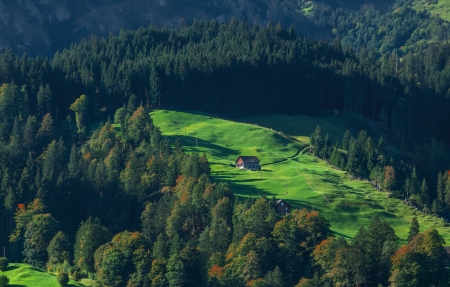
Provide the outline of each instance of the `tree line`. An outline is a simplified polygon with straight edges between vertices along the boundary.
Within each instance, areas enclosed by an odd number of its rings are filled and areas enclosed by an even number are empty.
[[[327,132],[326,136],[319,125],[311,136],[311,154],[326,161],[331,165],[341,170],[346,170],[355,179],[361,179],[370,180],[375,189],[386,191],[391,195],[417,207],[424,212],[433,214],[437,216],[442,216],[448,220],[450,213],[450,183],[448,179],[449,173],[445,170],[447,155],[443,144],[433,140],[429,143],[426,143],[425,154],[426,163],[417,161],[417,166],[404,161],[404,157],[391,157],[387,151],[387,145],[382,136],[376,141],[372,140],[365,130],[361,130],[355,138],[349,129],[344,134],[341,142],[332,143]]]
[[[371,121],[382,129],[396,136],[403,145],[411,145],[432,138],[450,143],[445,123],[449,120],[447,111],[449,104],[449,45],[444,43],[420,46],[404,54],[394,49],[388,49],[380,54],[372,47],[361,47],[357,53],[342,40],[337,39],[331,43],[315,41],[297,34],[293,26],[286,29],[280,24],[269,23],[267,28],[234,20],[220,24],[216,21],[194,21],[191,26],[182,21],[177,29],[160,28],[152,26],[134,31],[123,31],[118,35],[101,38],[93,36],[54,55],[52,59],[20,57],[16,56],[9,50],[4,50],[0,55],[0,80],[5,83],[13,83],[26,90],[31,111],[42,115],[49,112],[59,120],[67,115],[68,107],[82,94],[88,95],[92,103],[89,107],[92,116],[103,119],[110,116],[133,96],[147,108],[198,109],[212,113],[235,117],[246,114],[297,113],[316,115],[336,109],[360,116]]]

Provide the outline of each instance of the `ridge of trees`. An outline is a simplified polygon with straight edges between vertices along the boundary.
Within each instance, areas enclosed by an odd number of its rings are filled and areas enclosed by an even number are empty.
[[[449,44],[432,44],[420,47],[403,55],[394,49],[384,52],[378,56],[374,48],[362,47],[356,54],[352,49],[342,45],[338,39],[331,43],[316,41],[297,35],[293,26],[286,30],[281,24],[264,26],[252,25],[232,19],[229,23],[220,24],[215,21],[195,21],[191,26],[181,25],[178,29],[159,28],[152,26],[134,31],[123,31],[119,34],[103,38],[92,37],[54,55],[53,59],[20,57],[15,57],[9,49],[0,53],[0,81],[7,83],[13,82],[27,94],[28,107],[33,114],[43,115],[50,112],[54,119],[61,120],[67,115],[68,107],[82,94],[86,94],[93,103],[89,107],[91,116],[105,118],[133,97],[136,103],[142,103],[147,108],[199,109],[215,114],[234,116],[249,114],[281,113],[315,115],[335,109],[355,114],[371,121],[382,129],[396,135],[403,145],[432,138],[450,143],[450,139],[445,129],[449,116],[447,112],[449,105]]]
[[[426,164],[420,161],[415,162],[419,168],[404,161],[401,157],[396,159],[390,158],[386,148],[386,143],[382,136],[377,142],[372,139],[365,130],[360,131],[356,139],[348,129],[345,133],[339,146],[339,141],[332,145],[328,133],[326,136],[319,125],[310,138],[311,151],[313,155],[326,161],[331,165],[339,169],[348,171],[352,178],[369,180],[376,189],[389,192],[389,196],[394,196],[418,208],[423,212],[450,219],[450,183],[448,179],[449,173],[445,171],[447,155],[446,149],[434,140],[426,144],[425,153]]]

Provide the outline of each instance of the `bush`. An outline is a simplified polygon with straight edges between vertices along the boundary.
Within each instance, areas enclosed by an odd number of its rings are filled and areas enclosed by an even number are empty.
[[[7,258],[5,257],[0,257],[0,269],[1,271],[5,271],[7,268],[9,264],[9,262]]]
[[[9,280],[9,278],[5,275],[0,275],[0,287],[3,287],[8,286]]]
[[[71,274],[71,275],[74,280],[77,281],[78,281],[82,279],[82,274],[79,273],[81,272],[75,271]]]
[[[69,281],[69,277],[67,273],[63,272],[60,272],[57,276],[57,281],[60,286],[65,286],[67,285]]]

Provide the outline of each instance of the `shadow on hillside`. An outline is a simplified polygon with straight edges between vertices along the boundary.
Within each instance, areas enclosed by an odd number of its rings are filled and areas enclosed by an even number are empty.
[[[11,287],[28,287],[26,285],[16,284],[9,284],[6,286]],[[71,286],[69,285],[68,285],[66,286]]]
[[[21,268],[18,266],[11,265],[13,266],[8,266],[6,270],[7,271],[15,270],[16,269]]]
[[[331,232],[336,235],[340,235],[338,236],[343,237],[347,239],[353,239],[353,238],[349,236],[339,232],[337,232],[334,230]]]
[[[227,148],[222,146],[211,143],[212,142],[202,140],[202,139],[190,136],[185,136],[175,135],[166,137],[174,144],[177,139],[181,141],[182,145],[194,149],[194,148],[201,152],[202,152],[202,149],[206,149],[213,150],[214,155],[221,157],[226,157],[232,155],[236,155],[236,159],[239,155],[239,151],[234,149]]]

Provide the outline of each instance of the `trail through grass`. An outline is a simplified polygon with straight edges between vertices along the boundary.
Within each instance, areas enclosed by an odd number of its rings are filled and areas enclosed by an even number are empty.
[[[435,227],[448,243],[450,243],[450,231],[448,225],[438,218],[424,214],[407,205],[399,199],[387,198],[385,193],[376,191],[367,181],[351,180],[346,172],[336,170],[322,161],[307,153],[306,143],[309,142],[309,136],[319,123],[324,132],[329,132],[332,139],[341,139],[345,130],[345,123],[343,119],[333,117],[317,119],[301,116],[282,116],[278,115],[268,116],[248,117],[232,121],[212,117],[206,114],[161,110],[150,113],[155,125],[160,127],[164,135],[181,141],[187,152],[205,152],[211,164],[213,181],[227,181],[234,193],[242,197],[275,196],[289,201],[296,208],[306,208],[320,211],[330,222],[332,230],[337,234],[350,238],[354,237],[362,225],[367,227],[376,214],[391,225],[402,240],[407,239],[411,218],[417,216],[422,230]],[[239,155],[255,155],[261,159],[262,171],[247,171],[234,168],[233,163]],[[290,135],[300,141],[291,141],[282,135]]]

